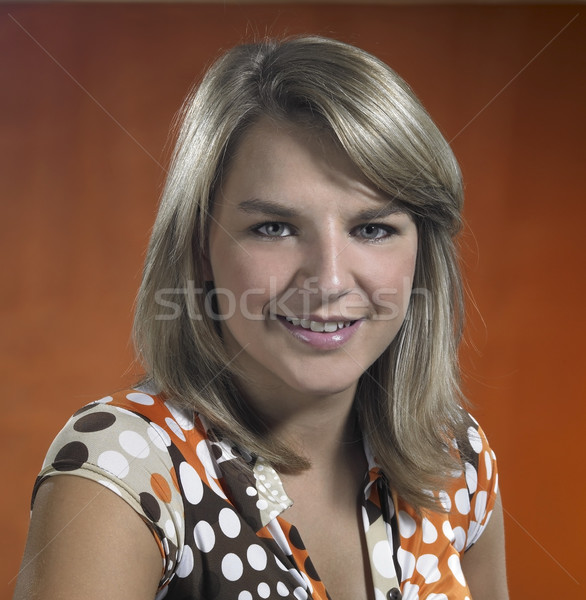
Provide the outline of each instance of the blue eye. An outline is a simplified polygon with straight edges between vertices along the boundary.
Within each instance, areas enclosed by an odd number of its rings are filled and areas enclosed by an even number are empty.
[[[389,226],[385,225],[381,225],[371,223],[360,226],[356,229],[356,234],[366,240],[380,240],[390,236],[397,231]]]
[[[254,232],[262,236],[271,237],[286,237],[292,235],[292,231],[290,226],[284,223],[280,222],[267,222],[255,227]]]

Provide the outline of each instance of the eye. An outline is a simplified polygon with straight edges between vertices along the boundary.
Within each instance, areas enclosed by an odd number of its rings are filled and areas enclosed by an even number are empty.
[[[291,226],[285,223],[279,222],[268,222],[260,225],[254,226],[253,231],[259,235],[267,237],[287,237],[293,234]]]
[[[396,233],[396,229],[388,225],[370,223],[359,226],[355,230],[353,234],[366,240],[371,240],[375,241],[384,239],[391,236]]]

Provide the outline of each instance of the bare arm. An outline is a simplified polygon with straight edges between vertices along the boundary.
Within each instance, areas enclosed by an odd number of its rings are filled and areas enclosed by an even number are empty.
[[[162,571],[162,558],[154,538],[148,527],[131,507],[114,493],[95,482],[74,476],[60,475],[51,478],[42,484],[36,498],[24,557],[13,600],[65,600],[83,598],[87,600],[145,600],[154,599]]]
[[[506,576],[504,529],[502,502],[498,495],[492,516],[486,528],[476,543],[463,556],[461,560],[462,568],[474,600],[509,600]]]

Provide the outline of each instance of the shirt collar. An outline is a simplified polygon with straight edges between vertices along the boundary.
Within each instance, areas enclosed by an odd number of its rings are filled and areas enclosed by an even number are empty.
[[[275,469],[261,457],[256,456],[225,438],[216,434],[205,418],[200,415],[199,418],[206,432],[209,444],[213,447],[211,452],[219,469],[222,488],[243,519],[257,532],[259,531],[293,504],[284,487],[281,478]],[[365,499],[369,498],[373,486],[377,480],[384,476],[366,438],[363,443],[368,470],[366,474],[363,493]],[[242,459],[247,465],[241,464]]]

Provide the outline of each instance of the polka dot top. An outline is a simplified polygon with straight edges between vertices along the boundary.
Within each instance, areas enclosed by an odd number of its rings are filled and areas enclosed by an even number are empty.
[[[144,390],[128,390],[102,399],[79,410],[59,433],[48,452],[32,497],[46,478],[64,473],[92,479],[121,497],[149,524],[160,549],[163,566],[157,599],[239,600],[268,599],[325,600],[330,598],[295,526],[287,521],[286,509],[292,504],[277,473],[268,463],[231,444],[229,440],[207,435],[209,429],[204,419]],[[366,444],[365,450],[369,466],[361,496],[363,524],[376,600],[391,598],[447,600],[470,600],[471,596],[460,566],[460,556],[478,539],[490,518],[497,492],[496,460],[479,425],[470,417],[468,437],[460,451],[468,458],[465,468],[450,488],[437,492],[446,513],[426,511],[419,517],[411,506],[387,491],[389,485]],[[242,459],[251,467],[242,469]]]

